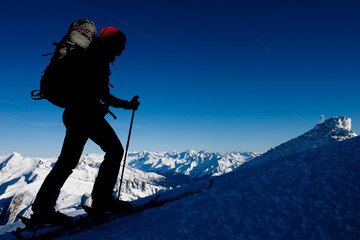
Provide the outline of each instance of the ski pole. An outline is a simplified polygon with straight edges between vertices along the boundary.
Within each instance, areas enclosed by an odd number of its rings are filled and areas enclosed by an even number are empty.
[[[120,199],[121,194],[121,190],[122,184],[124,173],[126,161],[128,150],[130,139],[132,128],[134,118],[135,110],[133,110],[132,115],[129,131],[126,147],[126,149],[125,153],[123,166],[122,171],[120,182],[120,185],[118,191],[118,199]]]

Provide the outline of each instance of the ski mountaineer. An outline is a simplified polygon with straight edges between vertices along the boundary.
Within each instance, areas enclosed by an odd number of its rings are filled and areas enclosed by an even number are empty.
[[[105,115],[109,112],[108,107],[122,108],[126,109],[137,110],[139,105],[138,96],[133,97],[132,101],[127,101],[117,98],[110,93],[109,87],[110,63],[114,62],[116,56],[120,56],[125,47],[126,37],[121,31],[113,27],[107,27],[101,30],[100,37],[95,38],[86,50],[71,52],[72,56],[67,59],[57,77],[68,78],[73,85],[71,91],[76,91],[67,105],[63,113],[63,122],[66,128],[66,133],[61,152],[57,161],[43,183],[32,205],[33,214],[31,216],[31,220],[35,225],[44,223],[61,224],[70,219],[66,215],[55,210],[56,201],[63,185],[79,162],[84,146],[89,138],[101,148],[105,153],[104,159],[101,165],[92,190],[92,209],[99,214],[126,206],[128,205],[113,197],[113,189],[116,183],[122,158],[124,154],[123,146],[112,128],[105,119]]]

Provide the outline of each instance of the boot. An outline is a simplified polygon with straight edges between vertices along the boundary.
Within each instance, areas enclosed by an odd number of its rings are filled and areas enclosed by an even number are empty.
[[[39,214],[41,213],[38,213],[34,212],[31,216],[31,221],[33,224],[33,226],[38,226],[39,224],[43,225],[45,224],[49,224],[59,226],[68,226],[73,225],[76,223],[74,218],[60,212],[53,209],[49,211],[44,217]]]
[[[111,198],[107,199],[107,201],[103,200],[93,200],[92,206],[92,210],[95,215],[100,215],[105,214],[109,212],[114,213],[129,213],[134,210],[133,209],[133,205],[130,203],[125,201],[119,200],[112,196]]]

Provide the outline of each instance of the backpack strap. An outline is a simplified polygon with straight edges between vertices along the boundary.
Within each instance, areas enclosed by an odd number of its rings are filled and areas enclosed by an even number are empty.
[[[41,55],[43,57],[48,56],[54,54],[54,52],[50,52],[52,53],[49,53]]]
[[[39,91],[41,90],[32,90],[31,93],[31,98],[34,100],[40,100],[45,99],[45,96]]]
[[[108,109],[108,113],[114,118],[115,121],[117,119],[116,115],[112,112],[109,110]]]
[[[52,55],[56,52],[50,52],[52,53],[43,54],[42,57],[48,56],[51,55]],[[60,44],[56,42],[53,42],[52,45],[57,46]]]

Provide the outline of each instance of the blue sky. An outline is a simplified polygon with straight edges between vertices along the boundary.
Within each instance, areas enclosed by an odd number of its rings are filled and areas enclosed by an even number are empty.
[[[301,134],[310,129],[319,122],[320,117],[345,116],[352,118],[353,131],[360,133],[360,98],[359,92],[360,60],[360,4],[355,1],[230,1],[226,0],[162,1],[64,1],[60,4],[50,1],[9,1],[0,3],[2,27],[0,69],[1,76],[0,101],[0,155],[16,151],[25,156],[58,156],[65,132],[61,118],[62,110],[45,101],[33,101],[30,97],[30,91],[39,87],[39,79],[50,58],[40,56],[54,50],[51,42],[60,41],[72,21],[84,18],[92,19],[99,29],[111,25],[122,30],[128,37],[125,53],[115,61],[110,82],[116,87],[111,92],[122,99],[129,99],[138,93],[142,105],[136,113],[130,151],[206,150],[214,152],[227,151],[265,151]],[[107,117],[125,146],[131,115],[130,111],[113,109],[118,119]],[[89,142],[83,153],[102,153],[97,146]]]

